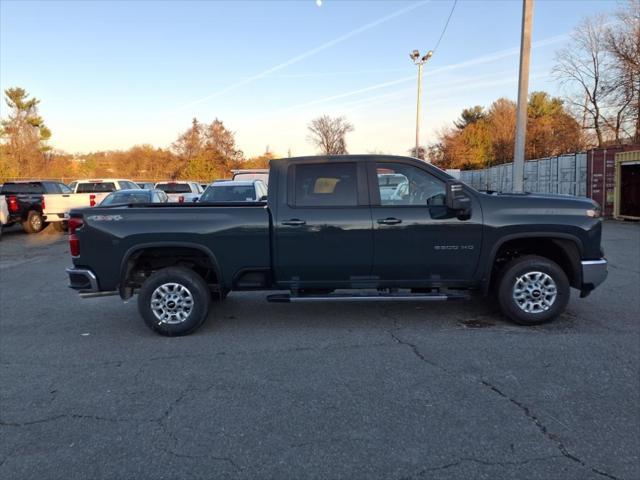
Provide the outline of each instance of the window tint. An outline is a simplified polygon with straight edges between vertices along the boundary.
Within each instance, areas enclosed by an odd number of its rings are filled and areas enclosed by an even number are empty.
[[[200,199],[201,202],[235,202],[256,201],[254,185],[232,185],[216,184],[218,185],[208,187]]]
[[[411,165],[391,163],[377,163],[378,182],[381,205],[386,206],[443,206],[445,202],[445,183],[435,177],[424,170]]]
[[[96,193],[113,192],[115,189],[115,184],[112,182],[88,182],[86,183],[79,183],[77,187],[77,193]]]
[[[63,193],[59,186],[59,184],[52,182],[45,182],[47,183],[43,183],[45,190],[46,193],[57,194]]]
[[[180,193],[191,193],[191,190],[188,184],[184,183],[161,183],[156,185],[156,188],[161,190],[169,194]]]
[[[124,191],[116,191],[111,193],[101,202],[101,206],[125,204],[146,203],[150,203],[150,196],[148,191],[142,190],[137,191],[133,192],[128,190]]]
[[[40,182],[25,182],[23,183],[5,183],[2,187],[1,194],[40,194],[44,193],[44,188]]]
[[[357,169],[355,163],[336,163],[332,164],[299,164],[295,166],[294,205],[299,206],[357,206]]]

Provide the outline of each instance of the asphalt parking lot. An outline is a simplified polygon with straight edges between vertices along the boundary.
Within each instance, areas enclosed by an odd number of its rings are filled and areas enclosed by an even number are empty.
[[[585,300],[574,291],[567,311],[557,322],[532,329],[506,323],[489,300],[439,304],[268,304],[261,293],[233,293],[216,308],[203,328],[189,337],[165,338],[151,333],[138,317],[135,300],[125,304],[115,297],[83,301],[67,288],[64,268],[70,264],[64,236],[47,231],[29,237],[16,228],[6,231],[0,243],[0,478],[11,479],[349,478],[386,479],[640,479],[640,224],[605,222],[604,245],[610,264],[608,281]]]

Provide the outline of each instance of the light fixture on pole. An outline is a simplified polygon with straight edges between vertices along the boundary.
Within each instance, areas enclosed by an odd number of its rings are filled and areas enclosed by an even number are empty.
[[[409,55],[414,64],[418,66],[418,84],[417,97],[416,120],[416,126],[415,149],[414,153],[417,158],[419,156],[420,140],[419,132],[420,128],[421,104],[422,82],[422,67],[425,62],[431,58],[434,52],[430,49],[422,58],[418,50],[413,50]]]

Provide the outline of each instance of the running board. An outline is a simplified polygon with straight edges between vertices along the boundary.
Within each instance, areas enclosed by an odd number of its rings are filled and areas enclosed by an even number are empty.
[[[277,303],[316,302],[325,302],[329,301],[342,302],[373,301],[408,301],[412,302],[421,301],[436,301],[459,300],[465,300],[470,299],[468,295],[461,294],[441,293],[397,294],[382,293],[380,294],[339,294],[317,295],[305,295],[273,294],[267,296],[267,301]]]

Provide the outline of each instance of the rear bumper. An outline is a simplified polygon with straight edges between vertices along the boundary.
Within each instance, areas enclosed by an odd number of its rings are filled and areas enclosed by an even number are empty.
[[[98,281],[96,276],[91,270],[73,267],[66,268],[66,272],[69,277],[69,288],[80,291],[80,293],[93,293],[99,291]]]
[[[586,260],[581,262],[582,274],[582,285],[581,289],[583,296],[584,296],[604,282],[607,277],[608,273],[607,267],[608,263],[606,259],[602,258],[597,260]]]

